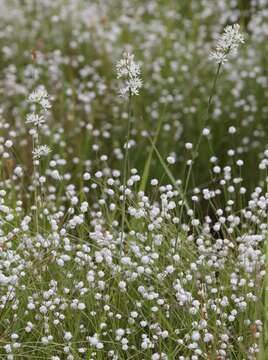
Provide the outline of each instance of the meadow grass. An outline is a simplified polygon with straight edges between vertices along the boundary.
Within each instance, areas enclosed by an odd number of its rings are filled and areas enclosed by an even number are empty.
[[[25,359],[78,360],[82,359],[221,360],[264,360],[268,358],[267,241],[267,171],[268,161],[267,132],[268,97],[267,62],[267,0],[253,2],[210,0],[205,1],[77,0],[1,0],[0,5],[0,89],[1,93],[0,116],[0,359],[15,360]]]

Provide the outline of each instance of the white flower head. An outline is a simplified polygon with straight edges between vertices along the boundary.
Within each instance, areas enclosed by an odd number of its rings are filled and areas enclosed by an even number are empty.
[[[35,107],[35,111],[31,113],[29,113],[26,117],[26,124],[30,124],[39,127],[43,126],[46,122],[48,114],[49,114],[49,110],[51,107],[49,96],[43,85],[39,86],[29,95],[28,100],[30,103],[40,105],[37,107]]]
[[[33,158],[36,159],[40,159],[40,158],[48,155],[51,151],[51,149],[46,145],[41,145],[39,146],[33,150],[32,155],[33,153]]]
[[[120,96],[125,98],[130,95],[139,95],[139,91],[142,86],[142,81],[139,77],[140,73],[141,73],[139,64],[135,62],[134,55],[127,52],[126,51],[123,55],[122,59],[119,60],[116,65],[117,75],[117,79],[124,79],[124,86],[120,88],[119,93]]]
[[[49,99],[48,94],[46,90],[43,86],[39,86],[36,90],[31,93],[28,98],[29,102],[34,103],[36,103],[40,105],[44,111],[46,111],[51,108],[51,105]]]
[[[228,61],[228,58],[226,53],[219,51],[215,50],[210,52],[210,56],[209,56],[211,60],[216,60],[214,61],[218,64],[223,64]]]
[[[239,45],[244,43],[244,36],[240,31],[240,26],[239,24],[235,24],[233,25],[229,25],[225,27],[223,34],[219,36],[216,46],[216,49],[211,52],[210,55],[210,59],[215,60],[218,64],[222,64],[228,61],[228,55],[231,55],[236,54],[238,49]]]
[[[43,125],[46,121],[44,117],[44,116],[36,114],[37,113],[31,113],[26,116],[26,124],[32,124],[39,127]]]

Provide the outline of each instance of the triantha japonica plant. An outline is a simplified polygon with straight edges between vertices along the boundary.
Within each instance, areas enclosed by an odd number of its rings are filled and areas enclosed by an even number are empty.
[[[255,360],[265,359],[267,350],[267,261],[267,169],[268,163],[267,130],[266,17],[267,1],[249,4],[216,0],[199,2],[135,1],[135,7],[129,0],[109,1],[12,1],[2,0],[0,16],[1,73],[0,136],[0,359],[98,360],[102,359]],[[223,31],[209,57],[216,63],[217,69],[207,59],[214,35]],[[124,47],[131,50],[114,66]],[[27,97],[34,84],[43,84]],[[244,40],[247,33],[247,44],[237,50]],[[238,24],[223,26],[241,21],[241,31]],[[28,65],[32,56],[35,65]]]

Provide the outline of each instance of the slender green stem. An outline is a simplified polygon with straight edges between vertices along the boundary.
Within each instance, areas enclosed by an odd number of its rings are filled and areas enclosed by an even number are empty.
[[[219,63],[218,66],[216,74],[214,78],[214,80],[210,96],[208,101],[207,114],[208,116],[209,114],[210,106],[211,106],[213,98],[215,92],[216,86],[220,71],[222,64],[223,63]]]
[[[152,159],[154,150],[156,150],[154,148],[156,145],[159,135],[162,125],[164,119],[164,115],[166,110],[166,105],[165,105],[163,113],[159,118],[157,124],[156,130],[154,136],[152,140],[151,148],[148,155],[143,172],[142,179],[140,184],[139,191],[145,191],[149,174]]]
[[[189,170],[187,175],[185,189],[185,194],[187,193],[190,177],[191,174],[194,161],[198,155],[198,151],[201,143],[202,135],[202,131],[203,129],[206,125],[209,120],[210,110],[214,95],[215,95],[215,91],[217,82],[219,75],[221,67],[221,62],[218,66],[217,71],[214,77],[213,84],[209,98],[206,112],[206,117],[204,122],[203,120],[203,124],[201,130],[196,147],[195,148],[193,153],[193,157],[191,165],[189,166]]]
[[[217,81],[220,73],[221,65],[223,64],[219,63],[218,66],[217,71],[214,77],[213,84],[209,98],[207,107],[205,120],[203,122],[201,130],[197,144],[194,150],[193,158],[193,162],[195,160],[198,155],[198,152],[202,138],[202,133],[203,129],[207,124],[209,120],[210,116],[210,110],[215,92]],[[189,168],[192,169],[192,166]]]
[[[32,159],[33,163],[33,171],[34,183],[33,181],[34,187],[34,194],[35,212],[36,228],[37,234],[39,230],[38,217],[38,190],[36,182],[37,180],[37,172],[35,160],[34,158]],[[35,141],[33,136],[33,151],[35,150],[36,146]],[[37,147],[39,141],[37,135]]]
[[[214,77],[213,83],[208,101],[205,120],[203,122],[201,130],[196,147],[195,148],[193,154],[193,158],[188,170],[183,194],[183,203],[181,207],[180,216],[180,223],[181,223],[183,211],[184,203],[185,198],[186,200],[186,195],[187,193],[193,166],[194,162],[198,155],[198,151],[201,143],[202,137],[202,131],[203,129],[206,125],[209,120],[210,110],[214,95],[215,95],[215,91],[217,82],[220,72],[221,67],[222,63],[219,63],[217,69],[216,73]],[[177,246],[178,237],[177,236],[175,247]]]
[[[129,145],[130,132],[131,124],[131,103],[132,97],[131,90],[129,91],[128,102],[128,109],[127,130],[125,146],[124,160],[123,171],[123,203],[122,207],[121,226],[121,255],[123,250],[124,234],[124,229],[126,213],[126,187],[127,173],[128,165]]]

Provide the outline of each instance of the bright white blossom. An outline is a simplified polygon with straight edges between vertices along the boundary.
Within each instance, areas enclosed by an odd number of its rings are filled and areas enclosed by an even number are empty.
[[[37,89],[30,94],[28,100],[32,103],[37,103],[41,106],[44,111],[46,111],[51,108],[51,105],[49,99],[48,94],[46,90],[43,86],[39,86]]]
[[[26,117],[26,124],[32,124],[38,127],[42,126],[46,121],[45,120],[44,116],[34,113],[29,113]]]
[[[129,53],[125,52],[122,59],[118,61],[116,65],[117,75],[117,79],[124,79],[124,83],[122,87],[121,87],[119,91],[119,95],[124,98],[130,95],[139,95],[139,91],[142,86],[142,81],[139,76],[140,74],[140,65],[135,62],[134,55]]]
[[[211,52],[210,55],[210,59],[215,60],[218,64],[222,64],[228,61],[228,56],[237,53],[237,50],[240,44],[244,43],[244,36],[240,31],[240,26],[239,24],[235,24],[233,25],[229,25],[225,27],[223,34],[219,36],[216,46],[216,49]]]
[[[35,159],[39,159],[41,157],[47,156],[51,151],[51,149],[46,145],[41,145],[39,146],[33,150],[33,158]]]
[[[50,148],[46,145],[39,145],[39,138],[36,134],[40,127],[41,127],[46,123],[46,119],[49,112],[48,111],[51,106],[49,99],[48,93],[43,86],[39,86],[39,87],[29,95],[28,100],[30,103],[39,104],[40,106],[35,108],[35,112],[30,113],[26,115],[26,124],[34,125],[38,129],[31,129],[30,132],[31,135],[36,137],[36,141],[32,152],[33,158],[35,160],[47,155],[51,152]]]
[[[48,114],[48,111],[51,107],[48,94],[44,87],[43,86],[39,86],[38,88],[29,95],[28,100],[31,103],[40,105],[39,108],[36,108],[36,112],[34,112],[27,114],[26,119],[26,124],[30,124],[36,126],[36,127],[40,127],[46,123],[46,119]]]

